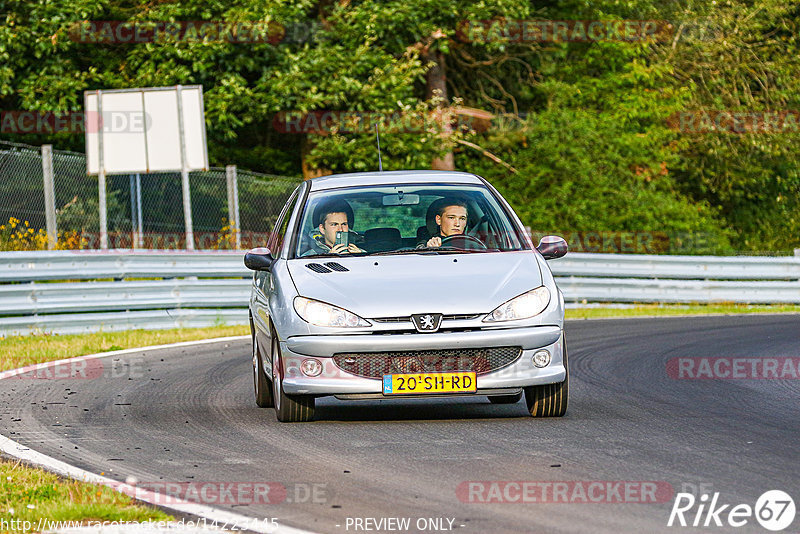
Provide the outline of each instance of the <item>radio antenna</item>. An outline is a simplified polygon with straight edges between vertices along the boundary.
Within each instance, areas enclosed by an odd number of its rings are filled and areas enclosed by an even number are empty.
[[[382,162],[381,157],[380,142],[378,126],[378,124],[376,121],[375,127],[378,152],[379,166],[379,171],[383,172],[382,171]]]

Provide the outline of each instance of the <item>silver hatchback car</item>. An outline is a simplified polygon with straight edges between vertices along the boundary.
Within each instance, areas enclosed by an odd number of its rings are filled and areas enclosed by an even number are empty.
[[[279,421],[292,422],[313,420],[316,397],[331,396],[344,400],[404,397],[485,396],[495,404],[516,403],[523,397],[533,417],[563,416],[568,404],[568,366],[564,330],[564,299],[545,260],[564,256],[568,246],[562,238],[548,235],[535,248],[514,211],[485,179],[469,173],[433,171],[402,171],[333,175],[303,182],[292,194],[279,217],[266,247],[249,250],[244,259],[246,266],[255,271],[249,305],[256,404],[261,407],[274,407]]]

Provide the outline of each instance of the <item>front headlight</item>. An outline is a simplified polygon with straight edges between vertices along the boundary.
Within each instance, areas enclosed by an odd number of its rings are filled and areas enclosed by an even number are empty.
[[[299,316],[306,321],[317,326],[332,327],[367,327],[372,325],[360,317],[346,310],[332,305],[298,296],[294,300],[294,307]]]
[[[497,308],[488,315],[483,322],[494,322],[514,320],[531,318],[545,310],[550,301],[550,292],[544,285],[535,289],[518,296],[508,301]]]

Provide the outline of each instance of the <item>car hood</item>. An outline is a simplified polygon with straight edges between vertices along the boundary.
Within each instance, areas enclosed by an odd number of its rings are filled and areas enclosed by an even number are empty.
[[[419,313],[466,314],[489,313],[499,305],[518,295],[542,285],[542,276],[534,251],[455,254],[413,254],[390,256],[323,258],[301,258],[288,261],[288,268],[299,295],[336,305],[366,318],[406,316]],[[307,267],[308,263],[322,265],[329,262],[335,262],[347,268],[345,272],[318,273]]]

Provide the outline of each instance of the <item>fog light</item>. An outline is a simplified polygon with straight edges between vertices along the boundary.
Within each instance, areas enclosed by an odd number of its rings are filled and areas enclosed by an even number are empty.
[[[307,376],[314,377],[319,375],[322,371],[322,365],[318,360],[314,359],[307,359],[302,362],[301,367],[301,372]]]
[[[535,366],[540,368],[545,367],[549,364],[551,360],[551,356],[548,350],[539,350],[532,356],[532,361]]]

